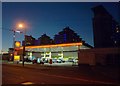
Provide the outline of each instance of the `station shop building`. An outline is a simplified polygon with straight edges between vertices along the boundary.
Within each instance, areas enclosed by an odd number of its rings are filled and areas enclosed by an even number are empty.
[[[30,60],[39,59],[49,60],[50,59],[55,59],[59,60],[60,59],[66,62],[70,62],[79,60],[78,59],[78,50],[83,49],[90,49],[90,47],[83,45],[82,42],[77,42],[79,43],[68,43],[60,44],[48,45],[32,46],[26,46],[25,49],[26,54],[24,58],[26,58]],[[22,60],[23,50],[22,52],[23,48],[24,47],[19,47],[21,48],[16,48],[17,50],[17,55],[21,56],[20,57],[20,60]]]
[[[25,50],[26,54],[24,58],[29,58],[27,59],[32,60],[36,59],[38,60],[42,59],[47,60],[49,61],[50,59],[54,60],[54,59],[58,60],[60,59],[65,61],[66,62],[70,62],[77,61],[78,65],[84,64],[93,65],[113,65],[117,66],[120,62],[120,52],[119,54],[120,48],[92,48],[84,45],[80,42],[77,43],[68,43],[60,44],[48,45],[32,46],[26,46]],[[17,52],[16,50],[16,55],[17,55],[21,58],[18,60],[22,60],[23,56],[23,47],[16,48]],[[60,63],[62,63],[61,61]]]

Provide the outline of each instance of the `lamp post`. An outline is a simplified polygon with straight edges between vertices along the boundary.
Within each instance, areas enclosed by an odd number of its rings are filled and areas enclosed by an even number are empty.
[[[13,30],[14,34],[13,32],[13,55],[12,59],[14,59],[15,47],[15,30]]]
[[[26,29],[24,29],[24,40],[23,49],[23,53],[22,64],[24,68],[24,60],[25,52],[26,40]],[[23,29],[24,25],[23,27],[23,24],[18,24],[18,27],[21,29]]]
[[[24,57],[26,53],[25,52],[26,40],[26,30],[25,30],[24,34],[24,38],[23,51],[23,60],[22,64],[23,62],[23,68],[24,66]]]

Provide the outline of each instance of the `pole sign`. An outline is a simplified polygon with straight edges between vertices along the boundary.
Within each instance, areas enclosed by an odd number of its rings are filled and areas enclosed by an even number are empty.
[[[15,41],[15,47],[18,48],[21,46],[21,42],[19,41]]]

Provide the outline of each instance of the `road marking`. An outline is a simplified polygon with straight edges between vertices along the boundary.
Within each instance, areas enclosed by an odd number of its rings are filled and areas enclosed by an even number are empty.
[[[56,77],[61,78],[70,79],[82,81],[95,83],[104,84],[113,84],[115,83],[105,82],[92,80],[81,79],[79,78],[75,78],[71,77],[73,78],[65,76],[53,75],[42,73],[41,74],[48,76]]]
[[[56,77],[65,78],[77,80],[82,81],[90,82],[102,84],[114,84],[112,83],[99,81],[89,80],[77,78],[74,78],[62,76],[58,76],[54,75]]]
[[[25,85],[31,85],[36,83],[30,82],[25,82],[20,84]]]
[[[36,83],[30,82],[25,82],[20,84],[25,85],[31,85]],[[41,84],[45,84],[43,81]]]

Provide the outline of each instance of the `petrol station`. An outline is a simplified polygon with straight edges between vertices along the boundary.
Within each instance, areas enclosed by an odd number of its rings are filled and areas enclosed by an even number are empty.
[[[61,63],[63,62],[61,61],[68,62],[72,62],[76,60],[78,60],[78,50],[81,49],[90,49],[90,48],[82,44],[82,42],[77,42],[79,43],[71,43],[57,44],[47,45],[31,46],[26,46],[25,49],[25,53],[26,53],[24,58],[26,59],[26,58],[32,61],[32,60],[36,59],[38,63],[42,60],[45,62],[49,62],[51,58],[54,64],[54,62]],[[22,46],[18,48],[15,48],[18,50],[17,55],[18,56],[20,56],[20,60],[22,60],[22,55],[23,57],[22,52],[23,48]]]

